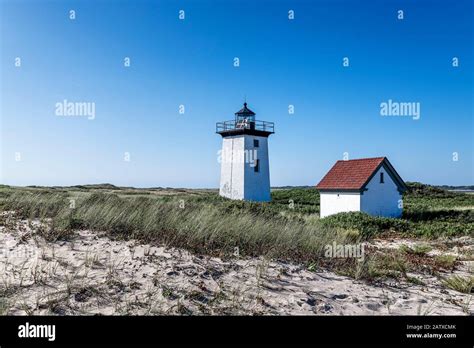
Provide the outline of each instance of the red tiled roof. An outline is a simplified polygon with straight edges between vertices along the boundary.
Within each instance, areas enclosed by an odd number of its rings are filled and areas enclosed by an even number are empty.
[[[379,166],[385,159],[385,157],[379,157],[375,158],[371,158],[348,160],[339,160],[322,179],[316,187],[316,188],[321,190],[328,189],[359,190],[360,190]]]

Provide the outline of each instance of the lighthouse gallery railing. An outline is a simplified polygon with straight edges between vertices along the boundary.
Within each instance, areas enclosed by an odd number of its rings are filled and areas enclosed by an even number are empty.
[[[250,129],[268,132],[274,133],[274,122],[261,121],[257,120],[251,121],[242,121],[231,120],[227,121],[221,122],[216,123],[216,133],[241,129]]]

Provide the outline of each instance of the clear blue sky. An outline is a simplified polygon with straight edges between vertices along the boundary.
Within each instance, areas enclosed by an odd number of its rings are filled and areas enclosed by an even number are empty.
[[[350,158],[387,156],[404,180],[433,184],[474,185],[473,68],[473,6],[471,0],[443,1],[246,1],[23,1],[1,0],[1,183],[15,185],[67,185],[108,182],[116,185],[190,187],[218,187],[220,167],[216,157],[222,140],[215,132],[215,122],[231,119],[245,98],[259,119],[275,122],[276,133],[270,137],[271,185],[314,185],[346,151]],[[402,102],[420,102],[422,115],[418,121],[408,117],[381,117],[379,104],[389,99]],[[55,104],[64,100],[95,102],[96,118],[55,116]],[[342,57],[350,57],[350,67],[342,67]],[[131,67],[123,67],[124,57],[131,57]],[[233,67],[233,57],[240,57],[240,68]],[[452,57],[459,57],[459,67],[452,68]],[[179,9],[185,10],[185,21],[178,20]],[[288,10],[295,10],[295,20],[288,20]],[[70,9],[76,10],[76,20],[69,20]],[[404,10],[404,20],[397,20],[398,9]],[[288,114],[288,104],[294,104],[295,114]],[[185,115],[178,113],[179,104],[185,105]],[[15,67],[15,57],[21,57],[21,67]],[[124,161],[124,152],[130,152],[130,162]],[[453,162],[453,152],[458,152],[459,160]],[[16,152],[21,153],[21,161],[14,160]]]

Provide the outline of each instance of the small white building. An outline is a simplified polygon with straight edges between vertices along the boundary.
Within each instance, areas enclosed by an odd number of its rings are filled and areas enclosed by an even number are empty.
[[[223,138],[222,147],[219,158],[221,165],[220,187],[219,194],[224,197],[237,200],[245,200],[263,202],[271,200],[270,187],[270,178],[268,148],[268,137],[274,133],[274,126],[273,122],[261,121],[255,119],[255,113],[247,107],[247,103],[244,103],[244,107],[235,114],[235,118],[229,121],[219,122],[216,125],[216,133],[220,134]]]
[[[320,216],[321,218],[342,212],[359,211],[375,216],[394,217],[400,217],[403,209],[402,198],[402,194],[407,188],[405,183],[395,170],[386,157],[371,158],[350,160],[339,160],[324,177],[316,187],[320,192]]]

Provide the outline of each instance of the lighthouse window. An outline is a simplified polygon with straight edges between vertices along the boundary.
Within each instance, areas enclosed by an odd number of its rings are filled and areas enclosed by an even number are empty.
[[[255,161],[254,172],[258,172],[260,171],[259,168],[259,159],[256,159]]]
[[[384,183],[384,173],[380,173],[380,183]]]
[[[254,147],[259,147],[259,140],[258,139],[254,139],[253,141],[254,145]]]

